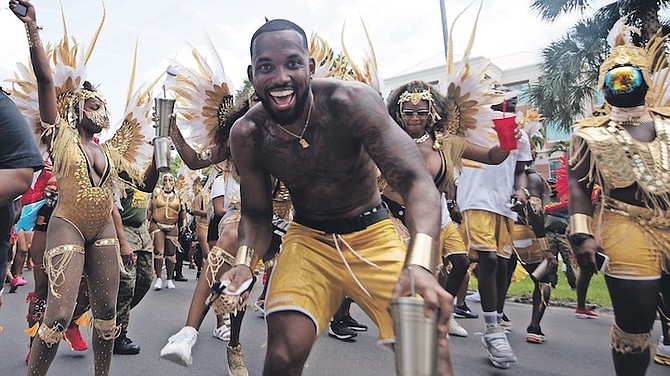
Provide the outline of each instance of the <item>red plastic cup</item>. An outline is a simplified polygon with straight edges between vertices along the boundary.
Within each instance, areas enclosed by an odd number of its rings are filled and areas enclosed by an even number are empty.
[[[504,151],[509,151],[517,149],[517,141],[515,133],[516,123],[516,117],[513,113],[512,116],[500,118],[493,119],[494,124],[494,128],[497,133],[500,144],[500,149]]]

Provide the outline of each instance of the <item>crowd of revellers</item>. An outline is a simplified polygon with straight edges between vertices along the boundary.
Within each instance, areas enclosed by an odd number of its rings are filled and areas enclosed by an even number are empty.
[[[518,267],[533,281],[531,316],[524,340],[541,346],[548,338],[540,327],[562,262],[569,286],[577,292],[576,318],[598,319],[586,304],[586,292],[592,275],[604,273],[615,314],[609,341],[616,375],[644,375],[651,360],[670,367],[670,110],[658,96],[652,61],[663,53],[621,39],[601,67],[599,86],[607,103],[607,115],[585,117],[574,125],[570,152],[556,177],[548,180],[533,169],[540,114],[516,115],[518,93],[473,74],[474,68],[464,64],[446,94],[424,81],[409,81],[382,98],[373,77],[355,77],[360,83],[318,73],[332,55],[318,58],[302,28],[286,19],[270,20],[260,26],[250,39],[249,92],[237,99],[206,63],[198,71],[175,62],[164,85],[175,94],[182,112],[160,120],[152,108],[151,88],[143,87],[129,97],[128,112],[116,134],[103,143],[95,136],[110,125],[104,97],[82,74],[92,49],[83,54],[67,36],[48,50],[41,39],[34,5],[25,0],[13,0],[8,3],[26,29],[31,64],[0,92],[0,243],[0,303],[29,284],[23,270],[34,279],[27,300],[27,375],[46,375],[62,340],[77,352],[92,347],[96,375],[109,375],[113,355],[138,355],[141,346],[128,337],[130,313],[150,290],[175,290],[185,280],[182,267],[197,268],[197,282],[183,328],[169,337],[159,356],[184,366],[193,364],[192,350],[207,312],[212,308],[218,322],[211,335],[226,342],[229,375],[248,375],[243,356],[241,325],[254,283],[263,283],[262,291],[253,304],[267,321],[267,344],[264,375],[301,375],[312,346],[322,333],[346,342],[369,328],[350,315],[350,305],[356,303],[378,328],[380,343],[401,352],[397,330],[408,317],[389,313],[389,306],[404,296],[419,296],[434,327],[437,359],[431,374],[453,375],[449,347],[459,344],[449,337],[470,335],[456,319],[483,319],[482,352],[495,368],[508,369],[518,362],[507,336],[513,328],[504,310],[508,288]],[[184,165],[171,173],[162,171],[149,143],[157,122],[169,123],[169,138]],[[464,83],[470,73],[479,90],[461,98],[452,88]],[[474,133],[486,128],[501,141],[479,142]],[[503,137],[502,125],[492,123],[513,114],[512,132]],[[650,335],[657,314],[661,323],[661,339]],[[87,344],[78,327],[91,325],[93,335]],[[466,295],[470,277],[477,277],[477,293]],[[193,133],[204,135],[206,142],[193,142]],[[202,131],[183,131],[191,125]]]

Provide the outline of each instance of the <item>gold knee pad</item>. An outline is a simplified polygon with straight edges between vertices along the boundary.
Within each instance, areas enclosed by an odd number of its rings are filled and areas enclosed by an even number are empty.
[[[81,245],[68,244],[64,244],[50,249],[44,254],[44,262],[45,268],[49,277],[49,287],[52,295],[57,298],[61,298],[60,294],[56,292],[56,288],[62,285],[65,281],[64,273],[76,252],[84,256],[84,249]],[[55,256],[63,256],[58,262],[54,262]]]
[[[47,347],[51,348],[55,344],[59,343],[63,337],[63,333],[65,332],[65,328],[59,323],[57,323],[51,328],[44,324],[40,325],[37,334]]]
[[[116,317],[109,320],[95,319],[93,321],[93,325],[101,339],[108,341],[116,338],[120,335],[121,329],[121,325],[116,325]]]
[[[650,333],[644,333],[636,334],[624,332],[616,323],[613,323],[611,330],[611,348],[615,351],[621,354],[640,354],[646,351],[654,344]]]
[[[216,278],[216,275],[223,264],[225,263],[232,266],[235,261],[235,257],[233,256],[225,250],[215,245],[211,249],[207,257],[207,269],[205,275],[209,286],[211,286],[213,282],[210,278]]]

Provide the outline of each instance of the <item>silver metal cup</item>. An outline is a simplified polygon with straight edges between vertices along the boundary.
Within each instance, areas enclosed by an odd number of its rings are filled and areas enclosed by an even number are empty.
[[[161,173],[169,170],[170,152],[171,144],[171,140],[167,137],[158,137],[153,140],[155,162],[157,171]]]
[[[437,344],[438,335],[437,328],[437,317],[429,318],[424,315],[424,299],[417,297],[402,297],[392,300],[390,304],[395,334],[395,347],[396,371],[398,376],[434,376],[437,372],[437,361],[438,357]]]
[[[169,137],[170,118],[174,110],[175,103],[175,99],[161,98],[155,98],[155,109],[158,119],[158,123],[156,129],[156,137]]]

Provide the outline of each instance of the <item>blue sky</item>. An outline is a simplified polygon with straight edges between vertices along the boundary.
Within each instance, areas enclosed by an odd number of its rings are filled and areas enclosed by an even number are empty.
[[[107,0],[107,18],[94,53],[89,63],[89,79],[99,85],[108,100],[113,124],[117,122],[123,110],[130,72],[135,41],[139,39],[138,71],[135,85],[153,78],[168,64],[168,58],[187,60],[190,46],[204,46],[208,34],[222,58],[228,75],[238,89],[246,74],[246,67],[249,63],[249,41],[252,34],[264,21],[264,17],[290,19],[303,27],[308,35],[314,31],[325,37],[334,49],[340,50],[340,32],[346,19],[345,42],[353,57],[362,58],[365,43],[360,17],[365,21],[375,49],[382,78],[410,72],[418,66],[435,61],[434,67],[442,61],[443,47],[439,0],[398,1],[394,0],[285,0],[249,1],[203,0],[196,2],[165,0]],[[528,11],[530,0],[485,0],[472,56],[485,56],[503,68],[526,65],[535,61],[541,48],[564,33],[579,15],[560,18],[556,23],[545,23]],[[22,23],[9,11],[6,0],[0,0],[0,36],[0,80],[10,78],[17,62],[28,62],[28,47]],[[81,42],[88,43],[100,19],[103,7],[100,1],[62,0],[69,32]],[[63,35],[58,0],[36,0],[38,24],[45,28],[41,33],[43,41],[55,42]],[[465,14],[454,32],[455,54],[465,48],[476,13],[476,4]],[[456,15],[470,3],[464,0],[447,0],[447,15],[450,25]],[[598,5],[608,1],[598,0],[593,2]]]

